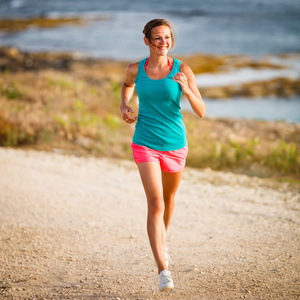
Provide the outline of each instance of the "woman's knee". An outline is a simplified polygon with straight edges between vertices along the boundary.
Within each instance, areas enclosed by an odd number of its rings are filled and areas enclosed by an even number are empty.
[[[149,213],[154,214],[162,214],[164,211],[164,202],[161,197],[152,197],[152,199],[148,199],[148,209]]]
[[[168,194],[170,195],[164,195],[164,200],[165,206],[172,206],[174,205],[175,195],[171,194],[172,195]]]

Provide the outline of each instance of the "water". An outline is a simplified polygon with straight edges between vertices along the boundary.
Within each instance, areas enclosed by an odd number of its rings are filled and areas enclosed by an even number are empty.
[[[255,69],[248,67],[238,69],[225,72],[215,73],[217,74],[212,73],[196,74],[195,77],[197,86],[201,88],[212,87],[221,87],[233,85],[239,85],[244,83],[257,82],[261,82],[271,80],[277,78],[288,78],[294,80],[298,79],[300,75],[300,56],[298,56],[297,59],[293,59],[294,65],[288,68],[282,69],[273,69],[269,68],[259,69]]]
[[[300,123],[300,97],[290,99],[265,98],[259,99],[251,99],[239,98],[231,100],[213,100],[205,101],[206,105],[206,117],[211,118],[223,118],[246,119],[270,121],[283,121],[291,123]],[[183,110],[192,111],[189,102],[186,100],[182,100],[181,106]]]
[[[189,54],[198,53],[221,54],[249,54],[254,57],[260,57],[267,54],[272,54],[300,52],[300,0],[292,0],[169,0],[90,0],[86,1],[78,0],[0,0],[0,18],[8,18],[44,16],[55,18],[66,16],[80,16],[89,22],[84,26],[62,26],[51,29],[45,29],[31,28],[25,31],[14,33],[6,33],[0,30],[0,44],[7,45],[14,45],[26,51],[75,51],[82,54],[103,58],[136,61],[148,55],[148,48],[144,45],[142,30],[146,22],[154,18],[166,18],[172,21],[178,28],[178,35],[176,47],[174,54]],[[299,98],[291,100],[283,99],[262,99],[258,100],[238,99],[227,101],[206,101],[209,116],[246,118],[270,120],[285,120],[291,122],[300,122]],[[246,82],[253,79],[263,79],[267,77],[276,77],[280,72],[289,77],[295,78],[299,77],[299,69],[292,66],[299,65],[299,61],[293,61],[290,70],[263,70],[259,71],[247,70],[242,70],[228,74],[220,74],[216,76],[207,74],[196,78],[199,86],[208,86],[217,82],[240,81]]]
[[[255,119],[269,121],[284,121],[292,123],[300,123],[300,97],[296,97],[291,99],[277,98],[265,98],[252,99],[246,98],[236,98],[228,101],[214,99],[205,101],[207,110],[207,117],[214,117],[241,118],[248,119]],[[243,83],[260,82],[278,78],[288,78],[296,80],[300,77],[300,54],[284,58],[276,56],[271,56],[269,61],[286,68],[280,69],[271,69],[267,68],[263,69],[243,68],[226,72],[222,72],[215,74],[200,74],[196,75],[196,82],[200,89],[209,87],[238,86]],[[189,103],[187,101],[183,101],[182,109],[191,110]]]
[[[89,24],[83,27],[65,26],[53,29],[40,29],[32,28],[26,31],[13,34],[0,33],[0,44],[16,45],[26,50],[77,51],[98,57],[132,60],[142,58],[149,53],[143,42],[142,29],[147,21],[153,18],[161,17],[169,19],[178,27],[179,31],[175,53],[182,54],[189,54],[197,52],[222,54],[227,53],[233,54],[246,53],[253,55],[263,55],[267,53],[300,52],[300,0],[184,0],[152,0],[111,0],[107,1],[93,0],[86,1],[76,0],[53,0],[49,1],[41,0],[0,0],[0,18],[46,16],[51,17],[70,16],[80,16],[90,20]],[[105,16],[106,20],[96,20],[96,16]]]

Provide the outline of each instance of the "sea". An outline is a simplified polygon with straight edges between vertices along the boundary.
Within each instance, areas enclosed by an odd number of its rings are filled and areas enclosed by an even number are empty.
[[[148,56],[148,48],[144,45],[142,31],[145,24],[153,18],[165,18],[171,21],[177,29],[176,46],[173,55],[188,55],[197,53],[216,54],[244,54],[249,55],[256,59],[269,55],[300,53],[300,0],[146,0],[39,0],[0,0],[0,19],[43,17],[53,18],[68,17],[82,17],[87,23],[83,26],[68,25],[44,29],[33,27],[23,31],[11,33],[0,30],[0,45],[16,46],[25,51],[72,51],[79,56],[88,56],[118,60],[135,61]],[[299,108],[300,96],[285,102],[295,110]],[[300,122],[300,110],[296,117],[283,116],[279,119],[289,122]],[[265,118],[260,112],[255,118],[270,120],[277,120],[278,116]],[[275,104],[269,99],[260,99],[260,103]],[[229,101],[218,101],[220,106],[228,105]],[[223,111],[219,106],[216,110]],[[214,112],[210,115],[220,115]],[[225,109],[223,115],[227,116]],[[247,118],[241,114],[240,117]],[[218,81],[216,77],[216,86]]]

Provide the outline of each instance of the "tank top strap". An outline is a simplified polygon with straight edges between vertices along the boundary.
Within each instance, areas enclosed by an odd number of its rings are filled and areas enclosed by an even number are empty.
[[[170,60],[168,56],[167,58],[170,70],[171,71],[172,71],[173,65],[172,65]],[[146,60],[145,65],[144,69],[145,68],[146,71],[146,68],[149,62],[149,56]]]
[[[173,69],[175,73],[180,72],[180,69],[181,61],[175,58],[173,58]]]
[[[149,62],[149,56],[146,60],[144,68],[145,68],[146,71],[146,68]]]
[[[170,71],[172,71],[173,65],[172,65],[170,60],[169,57],[167,57],[170,69]]]

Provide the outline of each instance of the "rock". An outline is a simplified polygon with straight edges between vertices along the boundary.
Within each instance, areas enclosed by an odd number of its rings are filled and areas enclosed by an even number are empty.
[[[231,96],[230,95],[226,89],[227,88],[219,87],[214,87],[212,88],[206,88],[200,89],[201,93],[202,94],[204,98],[221,99],[227,99]]]
[[[16,47],[10,47],[12,48],[8,48],[7,53],[8,56],[12,58],[16,58],[18,57],[20,53],[18,48]]]

